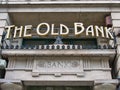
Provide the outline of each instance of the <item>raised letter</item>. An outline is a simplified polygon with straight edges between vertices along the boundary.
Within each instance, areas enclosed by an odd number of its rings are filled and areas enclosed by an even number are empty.
[[[13,38],[16,38],[18,30],[19,32],[19,33],[18,37],[22,37],[23,26],[20,26],[20,28],[16,27],[15,26],[14,34]]]
[[[89,33],[93,34],[91,35],[94,36],[94,30],[93,25],[91,25],[87,27],[86,32],[87,37]]]
[[[69,31],[68,27],[62,24],[60,24],[60,35],[66,35],[70,32]],[[63,27],[65,31],[66,29],[66,32],[63,32]]]
[[[84,28],[83,23],[74,23],[75,35],[77,35],[81,34],[84,30]],[[82,28],[81,29],[78,33],[78,27]]]
[[[113,29],[111,28],[109,28],[105,27],[106,37],[109,38],[115,39],[114,38],[111,32],[109,31]],[[111,37],[109,37],[109,36],[110,36]]]
[[[54,30],[54,24],[52,24],[51,31],[51,35],[59,35],[59,33],[55,33]]]
[[[104,33],[103,26],[100,27],[96,26],[95,25],[96,34],[97,38],[99,35],[99,31],[101,33],[102,37],[104,37]]]
[[[4,27],[8,29],[6,29],[7,31],[6,37],[7,39],[10,38],[10,34],[11,30],[15,25],[10,25],[12,26],[8,26]]]
[[[31,34],[27,34],[27,30],[31,30],[32,26],[33,25],[26,25],[24,30],[24,34],[23,37],[31,37],[32,35]]]
[[[48,23],[40,23],[37,27],[37,34],[43,36],[48,34],[50,30],[50,27]],[[46,26],[47,28],[46,32],[42,33],[40,31],[40,27],[42,26]]]

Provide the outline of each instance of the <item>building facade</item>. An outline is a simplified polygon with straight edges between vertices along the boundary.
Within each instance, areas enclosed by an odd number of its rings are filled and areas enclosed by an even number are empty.
[[[79,90],[120,90],[119,82],[120,78],[120,16],[120,0],[58,0],[2,0],[0,2],[0,46],[1,44],[0,53],[0,87],[1,90]]]

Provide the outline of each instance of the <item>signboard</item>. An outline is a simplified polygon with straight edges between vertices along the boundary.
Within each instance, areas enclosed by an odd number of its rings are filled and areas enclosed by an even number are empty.
[[[107,38],[112,39],[114,38],[112,32],[111,34],[112,29],[113,28],[111,28],[100,26],[94,25],[96,26],[92,25],[87,26],[89,27],[84,27],[84,24],[80,22],[76,22],[75,24],[74,22],[73,33],[74,31],[73,35],[78,36],[79,36],[83,33],[85,33],[86,36],[99,37]],[[58,36],[58,35],[62,36],[66,36],[70,34],[69,26],[68,28],[66,25],[62,24],[58,25],[60,26],[58,32],[55,32],[55,24],[51,24],[51,25],[47,23],[39,23],[41,24],[37,25],[36,30],[35,30],[37,35],[40,36],[45,36],[49,34],[49,35]],[[20,26],[20,27],[13,25],[9,26],[7,26],[5,27],[7,31],[6,38],[8,39],[12,37],[15,38],[24,38],[29,37],[29,38],[33,36],[34,35],[30,32],[33,28],[33,26],[32,25]],[[44,33],[43,31],[43,27],[45,28]],[[10,33],[13,32],[12,34]]]
[[[43,74],[52,74],[56,75],[59,74],[57,75],[68,74],[66,75],[71,74],[75,74],[79,76],[83,76],[83,61],[79,59],[81,58],[77,57],[75,58],[71,57],[72,58],[66,57],[48,57],[50,58],[45,57],[41,57],[41,58],[35,60],[34,63],[33,70],[32,72],[34,73],[33,77],[35,74],[36,72],[38,75]]]

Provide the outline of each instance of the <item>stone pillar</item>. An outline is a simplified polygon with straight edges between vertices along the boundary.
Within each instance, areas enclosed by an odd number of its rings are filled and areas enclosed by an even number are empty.
[[[18,84],[10,83],[12,82],[8,82],[3,84],[2,83],[1,88],[3,90],[22,90],[22,85]]]
[[[10,24],[10,21],[8,13],[0,13],[0,52],[1,50],[2,42],[2,38],[3,34],[5,31],[5,26]],[[4,59],[4,62],[2,58],[1,60],[1,53],[0,55],[0,61],[1,61],[0,65],[1,63],[0,67],[1,65],[0,72],[1,75],[0,76],[3,77],[5,75],[3,74],[2,74],[4,69],[6,68],[5,62],[6,63]],[[0,83],[1,83],[1,82],[0,81]],[[0,86],[0,88],[1,88],[1,87]]]
[[[116,13],[111,13],[112,20],[113,26],[113,30],[115,33],[116,39],[117,53],[115,67],[115,74],[116,78],[118,78],[119,80],[120,76],[120,12],[114,12]]]

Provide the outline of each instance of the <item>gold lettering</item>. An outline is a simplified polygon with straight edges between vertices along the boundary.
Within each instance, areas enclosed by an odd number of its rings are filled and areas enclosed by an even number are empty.
[[[109,28],[105,27],[106,37],[109,38],[114,39],[114,38],[111,32],[109,32],[113,29],[111,28]]]
[[[13,39],[14,38],[18,37],[17,36],[17,32],[19,31],[19,35],[18,36],[19,38],[22,37],[23,26],[20,26],[20,28],[16,27],[15,27]]]
[[[31,30],[32,29],[32,25],[26,25],[24,30],[24,34],[23,37],[31,37],[32,35],[31,34],[27,34],[27,30]]]
[[[43,36],[48,34],[50,30],[50,27],[48,23],[40,23],[37,27],[37,34]],[[41,26],[46,26],[47,27],[46,32],[42,33],[40,31]]]
[[[5,27],[7,31],[6,37],[7,39],[10,38],[10,33],[12,28],[16,26],[14,25],[10,25],[12,26],[7,26]]]
[[[69,28],[63,24],[60,24],[60,35],[67,35],[69,32]],[[66,29],[66,32],[63,32],[63,27],[65,31]]]
[[[51,35],[59,35],[58,31],[56,34],[54,31],[54,24],[52,24],[51,33]]]
[[[96,35],[98,38],[100,32],[102,36],[103,37],[104,37],[104,33],[103,26],[100,27],[96,26],[95,25]]]
[[[84,28],[83,23],[74,23],[75,35],[77,35],[81,34],[84,30]],[[78,27],[82,29],[79,31],[78,32]]]
[[[94,35],[94,30],[93,25],[91,25],[87,27],[86,32],[87,37],[88,36],[90,32],[92,35],[93,37]]]

